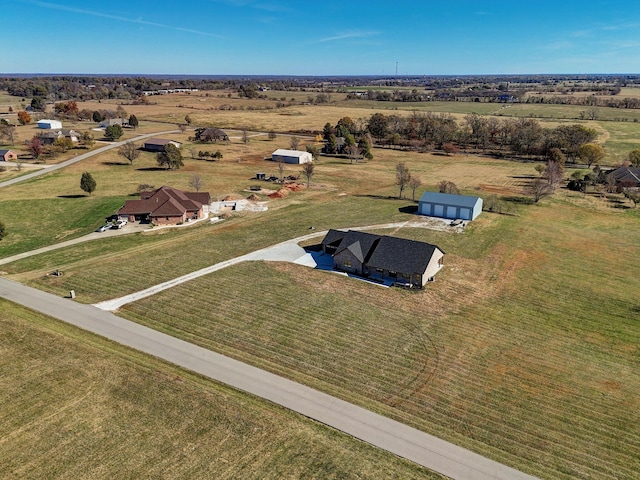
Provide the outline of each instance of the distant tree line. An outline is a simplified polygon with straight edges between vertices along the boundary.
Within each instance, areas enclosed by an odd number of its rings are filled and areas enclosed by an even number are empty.
[[[512,155],[548,158],[553,149],[557,149],[565,155],[570,162],[575,162],[583,145],[593,143],[597,136],[596,130],[578,124],[560,125],[554,128],[543,128],[536,119],[526,118],[505,118],[501,119],[471,114],[465,116],[462,122],[458,122],[452,115],[444,113],[425,113],[415,112],[409,116],[374,114],[365,122],[354,122],[356,130],[355,135],[369,134],[375,144],[381,146],[422,151],[435,150],[442,150],[448,153],[454,153],[459,149],[472,150],[501,155]]]

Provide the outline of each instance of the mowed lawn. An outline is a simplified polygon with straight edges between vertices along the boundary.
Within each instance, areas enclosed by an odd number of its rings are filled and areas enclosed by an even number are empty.
[[[634,478],[640,467],[640,405],[638,301],[632,293],[640,289],[640,280],[629,272],[628,258],[640,254],[639,215],[584,210],[560,199],[528,208],[520,217],[493,217],[461,236],[418,229],[401,229],[397,234],[438,243],[448,254],[445,268],[423,293],[388,289],[333,274],[290,265],[247,263],[204,277],[122,308],[120,315],[292,378],[393,417],[502,462],[544,478]]]
[[[0,476],[4,479],[42,478],[51,479],[76,478],[90,479],[143,478],[182,479],[186,478],[253,479],[311,478],[324,479],[362,478],[435,479],[441,477],[404,460],[268,403],[189,373],[155,359],[118,346],[72,327],[1,300],[2,316],[0,320],[0,405]]]

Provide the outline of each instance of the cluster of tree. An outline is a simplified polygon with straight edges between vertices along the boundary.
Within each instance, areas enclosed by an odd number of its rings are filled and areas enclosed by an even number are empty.
[[[361,158],[365,158],[369,160],[373,160],[372,147],[372,138],[365,125],[361,122],[357,123],[349,117],[345,116],[339,120],[335,126],[327,122],[323,129],[322,135],[325,142],[324,151],[328,154],[339,154],[346,155],[351,161],[351,163],[357,163]]]
[[[199,151],[198,154],[198,158],[201,159],[206,159],[209,161],[214,161],[219,160],[223,158],[223,154],[219,151],[214,152],[204,151]]]
[[[442,149],[448,144],[448,150],[455,152],[455,146],[462,148],[474,148],[485,152],[489,151],[519,155],[546,157],[553,148],[559,148],[572,162],[576,159],[582,146],[593,143],[598,134],[595,130],[579,124],[563,125],[553,128],[543,128],[537,120],[528,118],[511,118],[501,119],[473,114],[468,114],[460,124],[451,114],[420,113],[415,112],[408,117],[396,115],[373,114],[366,123],[365,128],[379,145],[395,146],[414,149]]]
[[[71,101],[55,103],[54,108],[54,112],[57,117],[78,119],[79,109],[77,104],[75,101],[69,100]]]

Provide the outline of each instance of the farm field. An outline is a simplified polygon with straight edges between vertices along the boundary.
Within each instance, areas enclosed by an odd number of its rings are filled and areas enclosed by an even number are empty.
[[[90,479],[135,478],[288,478],[367,478],[430,479],[443,478],[413,464],[273,405],[204,379],[155,359],[119,346],[44,316],[1,300],[0,339],[0,378],[2,382],[0,424],[0,476],[4,479],[35,478],[59,479],[72,477]]]
[[[527,210],[520,219],[498,218],[461,236],[406,228],[396,234],[433,242],[448,252],[447,267],[424,293],[390,290],[298,266],[249,263],[224,270],[122,308],[120,315],[311,385],[390,416],[542,478],[634,478],[640,456],[637,358],[640,335],[636,323],[638,304],[627,294],[640,288],[639,281],[624,274],[625,256],[639,254],[640,236],[637,216],[616,216],[615,221],[603,211],[582,215],[578,207],[560,202]],[[605,247],[611,255],[604,268],[599,254]]]
[[[75,289],[79,302],[92,303],[124,295],[239,255],[320,230],[414,220],[415,201],[396,199],[395,166],[401,161],[423,181],[415,196],[445,180],[456,182],[462,193],[505,198],[511,215],[483,214],[461,234],[408,227],[382,233],[432,242],[447,252],[445,267],[423,293],[389,289],[303,267],[273,263],[247,263],[223,270],[122,308],[120,315],[288,377],[389,416],[541,478],[633,478],[640,469],[640,407],[638,303],[632,293],[638,291],[640,280],[629,271],[629,260],[640,254],[640,214],[625,200],[562,190],[532,206],[523,201],[523,189],[535,173],[535,163],[462,154],[452,156],[375,148],[373,160],[351,165],[346,159],[321,157],[311,187],[270,202],[267,213],[234,213],[220,223],[98,240],[3,265],[3,275],[62,296]],[[29,182],[0,190],[0,213],[10,232],[0,245],[0,257],[89,233],[136,191],[140,183],[189,189],[189,179],[197,172],[214,198],[246,198],[252,185],[276,188],[274,184],[254,180],[256,172],[276,173],[276,165],[263,159],[277,148],[288,148],[289,137],[280,134],[273,142],[261,134],[242,144],[236,127],[267,131],[318,130],[345,115],[363,119],[375,112],[341,101],[328,106],[298,105],[277,110],[208,110],[177,106],[197,96],[162,96],[154,106],[125,106],[150,127],[170,129],[188,113],[198,121],[228,129],[232,142],[201,146],[189,142],[190,131],[170,136],[184,143],[185,167],[172,172],[157,168],[153,154],[144,153],[131,166],[114,151]],[[594,121],[609,154],[604,163],[614,164],[626,155],[640,137],[638,123]],[[91,197],[78,197],[80,173],[90,170],[99,185]],[[207,162],[190,158],[191,148],[222,152],[222,161]],[[300,166],[286,166],[285,174],[300,174]],[[569,112],[542,123],[555,126]],[[55,268],[64,271],[63,277],[46,276]],[[202,104],[221,102],[226,99],[205,97]],[[463,102],[442,104],[464,109]],[[173,120],[173,124],[150,123]]]

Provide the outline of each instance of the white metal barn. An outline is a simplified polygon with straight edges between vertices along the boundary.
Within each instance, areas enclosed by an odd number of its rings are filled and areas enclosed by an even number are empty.
[[[294,164],[302,164],[312,162],[313,158],[311,153],[304,151],[283,149],[279,149],[274,151],[272,155],[272,160],[277,162],[281,161],[285,163]]]
[[[425,192],[419,200],[418,214],[429,216],[451,219],[472,220],[476,218],[482,211],[483,200],[478,197],[431,192]]]
[[[37,125],[39,129],[61,129],[62,127],[62,122],[58,121],[59,120],[42,119],[37,122]]]

